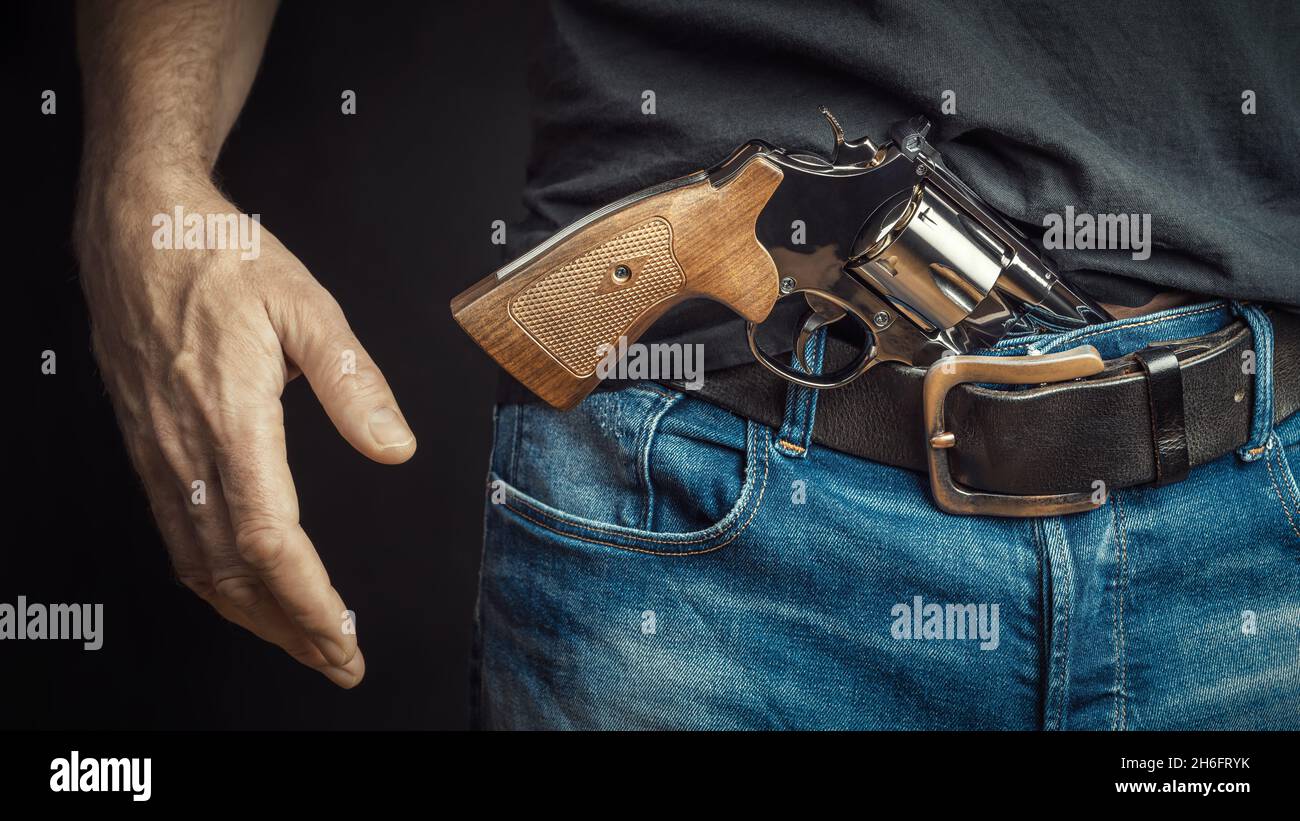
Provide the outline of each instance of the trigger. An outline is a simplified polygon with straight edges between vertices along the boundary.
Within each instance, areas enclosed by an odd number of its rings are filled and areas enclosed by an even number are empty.
[[[806,353],[809,342],[815,333],[825,327],[843,318],[847,314],[843,308],[823,300],[817,300],[813,309],[805,313],[801,319],[794,341],[794,351],[798,363],[805,373],[811,374],[813,371],[806,359]],[[814,302],[810,297],[809,302]]]

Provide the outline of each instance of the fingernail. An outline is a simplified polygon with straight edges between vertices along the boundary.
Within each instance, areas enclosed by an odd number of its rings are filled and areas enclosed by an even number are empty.
[[[398,447],[407,445],[415,438],[396,412],[388,408],[382,408],[372,412],[369,419],[369,426],[373,437],[383,448]]]

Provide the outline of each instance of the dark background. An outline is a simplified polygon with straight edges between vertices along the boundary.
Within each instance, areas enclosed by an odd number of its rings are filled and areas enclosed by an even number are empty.
[[[290,3],[280,8],[257,82],[217,166],[221,183],[238,207],[256,214],[339,300],[360,339],[383,369],[422,445],[412,461],[397,468],[370,463],[339,438],[303,379],[290,384],[284,397],[289,453],[305,525],[356,620],[369,671],[362,686],[344,692],[264,642],[227,623],[175,581],[126,455],[89,350],[88,327],[69,236],[81,136],[80,95],[71,3],[14,3],[3,15],[8,157],[6,273],[22,294],[7,312],[13,370],[28,376],[8,396],[13,416],[6,439],[8,535],[0,552],[0,601],[104,603],[104,648],[93,653],[70,641],[6,641],[0,644],[0,728],[459,728],[468,726],[468,664],[496,368],[456,327],[447,310],[452,295],[503,263],[503,250],[489,242],[492,220],[517,221],[529,138],[526,81],[533,40],[544,16],[539,5],[480,0],[472,3]],[[57,352],[57,375],[40,375],[41,351]],[[340,114],[342,90],[357,91],[357,115]],[[42,90],[57,92],[57,115],[40,114]]]

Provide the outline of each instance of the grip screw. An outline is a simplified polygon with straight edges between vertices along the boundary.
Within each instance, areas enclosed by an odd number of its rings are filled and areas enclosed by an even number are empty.
[[[612,271],[612,277],[615,282],[626,282],[632,275],[631,269],[625,265],[619,265]]]

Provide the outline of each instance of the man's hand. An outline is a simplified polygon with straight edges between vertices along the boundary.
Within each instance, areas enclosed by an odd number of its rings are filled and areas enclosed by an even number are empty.
[[[359,682],[365,667],[354,636],[343,631],[345,606],[299,522],[297,500],[287,461],[280,394],[301,368],[340,433],[361,452],[380,463],[402,463],[414,453],[415,441],[383,376],[352,333],[338,305],[293,255],[263,228],[258,259],[242,260],[240,251],[157,250],[152,244],[154,214],[171,214],[177,204],[188,214],[237,213],[205,179],[117,178],[82,204],[77,238],[84,286],[92,316],[94,349],[136,469],[140,473],[180,580],[228,619],[285,649],[290,655],[347,688]]]
[[[302,371],[341,434],[362,453],[385,464],[409,460],[416,443],[385,380],[352,333],[337,303],[268,231],[260,230],[260,254],[248,260],[238,247],[222,251],[204,240],[204,251],[155,248],[156,215],[235,215],[239,211],[210,183],[214,162],[251,86],[275,11],[275,0],[124,0],[108,3],[82,1],[78,9],[78,45],[83,71],[86,126],[75,240],[91,319],[94,349],[127,443],[180,579],[220,613],[347,688],[360,682],[365,667],[343,603],[298,519],[297,499],[287,461],[280,395],[286,383]]]

